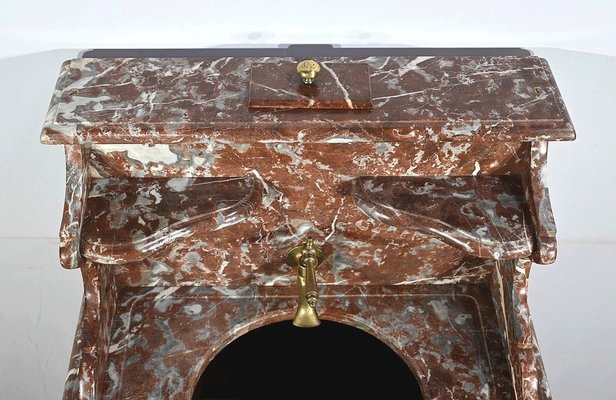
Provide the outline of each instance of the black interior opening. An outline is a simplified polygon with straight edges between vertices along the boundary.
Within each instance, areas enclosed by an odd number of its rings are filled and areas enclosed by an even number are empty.
[[[329,399],[333,398],[422,399],[420,388],[412,372],[404,361],[387,345],[375,337],[357,328],[329,321],[322,321],[320,326],[315,328],[298,328],[293,326],[289,320],[268,325],[250,332],[233,341],[220,352],[206,368],[195,389],[192,399],[267,399],[298,398]]]

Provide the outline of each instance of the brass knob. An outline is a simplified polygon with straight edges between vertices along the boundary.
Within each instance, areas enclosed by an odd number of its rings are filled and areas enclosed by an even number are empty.
[[[320,71],[320,65],[316,61],[312,60],[304,60],[297,64],[297,72],[300,77],[304,83],[309,85],[313,83],[314,80]]]

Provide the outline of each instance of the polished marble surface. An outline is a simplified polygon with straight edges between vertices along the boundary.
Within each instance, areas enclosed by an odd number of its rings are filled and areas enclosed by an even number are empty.
[[[290,248],[313,238],[323,249],[324,261],[313,280],[321,281],[319,309],[321,316],[366,330],[393,347],[411,367],[426,398],[465,397],[547,400],[552,398],[527,303],[527,286],[532,263],[551,264],[556,259],[556,229],[546,179],[549,141],[574,140],[575,131],[547,62],[539,57],[411,57],[318,58],[326,77],[290,88],[286,78],[290,58],[156,58],[74,59],[63,63],[41,135],[41,143],[66,145],[66,195],[60,234],[60,261],[65,268],[82,270],[84,293],[63,399],[190,398],[203,367],[211,360],[200,349],[210,349],[214,354],[237,334],[279,320],[295,308],[287,293],[293,287],[293,266],[286,255]],[[343,96],[349,109],[248,108],[256,87],[304,96],[304,89],[334,88]],[[368,70],[373,103],[372,111],[359,114],[357,93],[365,92]],[[102,169],[91,151],[102,147],[110,173]],[[152,167],[155,177],[134,173],[135,162]],[[456,299],[468,297],[479,312],[459,306]],[[146,292],[124,297],[127,287],[146,288]],[[130,283],[136,269],[149,278]],[[281,73],[255,74],[262,65]],[[459,251],[454,263],[439,254]],[[128,363],[113,361],[124,350]],[[172,287],[161,277],[173,276]],[[183,320],[183,310],[195,324]],[[449,331],[453,319],[459,327]],[[329,271],[335,280],[323,279]],[[464,327],[468,319],[477,326]]]
[[[544,355],[548,369],[550,372],[550,378],[555,394],[558,398],[568,398],[569,393],[576,393],[574,388],[570,388],[566,390],[561,389],[562,395],[558,395],[559,386],[561,388],[567,387],[566,379],[562,381],[558,379],[560,375],[559,371],[559,365],[555,365],[555,362],[551,366],[549,360],[550,354],[549,350],[550,346],[548,344],[546,347],[546,342],[549,342],[550,335],[549,331],[554,331],[555,327],[553,327],[543,332],[541,330],[541,319],[540,314],[544,314],[546,309],[540,310],[538,306],[533,305],[539,301],[535,300],[539,297],[548,304],[553,304],[556,306],[556,299],[552,299],[551,294],[554,286],[561,282],[566,282],[568,278],[573,280],[573,276],[575,276],[576,282],[580,282],[582,279],[586,279],[586,275],[582,276],[579,276],[579,265],[584,263],[582,256],[582,254],[589,258],[591,263],[595,260],[596,265],[600,265],[607,261],[600,261],[603,259],[607,259],[607,255],[611,252],[609,250],[604,252],[605,246],[610,246],[608,245],[595,247],[593,245],[591,249],[588,249],[592,246],[577,245],[569,245],[567,240],[562,242],[565,244],[564,249],[561,245],[561,257],[557,264],[565,267],[554,272],[551,268],[547,270],[543,270],[540,268],[535,268],[534,273],[534,279],[530,281],[536,282],[542,275],[546,275],[546,289],[540,292],[540,289],[535,288],[538,283],[531,283],[531,290],[533,290],[533,294],[531,296],[531,306],[535,307],[533,309],[535,316],[536,314],[535,320],[541,341],[542,346]],[[562,326],[570,331],[576,332],[580,336],[568,337],[564,337],[561,335],[555,340],[562,341],[568,341],[575,346],[571,348],[581,348],[581,342],[575,342],[576,338],[581,337],[582,334],[588,335],[593,334],[586,329],[582,332],[578,325],[579,324],[571,325],[567,325],[568,318],[566,319],[561,319],[556,322],[553,326]],[[555,207],[558,218],[559,226],[561,229],[561,235],[568,237],[579,235],[581,236],[576,236],[583,238],[588,236],[583,236],[578,232],[574,232],[571,230],[564,229],[562,225],[567,225],[563,220],[570,221],[574,221],[578,215],[574,213],[569,213],[561,211],[559,214],[558,205],[559,205],[558,201],[555,203]],[[602,356],[606,349],[605,347],[601,347],[601,351],[600,349],[593,350],[596,348],[591,345],[591,357],[586,358],[587,362],[591,362],[596,363],[603,366],[603,371],[607,374],[610,370],[610,365],[609,361],[604,361],[602,364],[601,360],[605,360]],[[568,305],[572,307],[570,312],[574,313],[577,311],[578,315],[584,320],[583,318],[586,317],[589,324],[595,323],[596,325],[599,320],[594,318],[596,315],[591,313],[589,314],[579,314],[583,312],[583,305],[570,303]],[[563,150],[566,154],[568,151],[563,146],[559,146],[558,151],[552,150],[552,160],[551,169],[562,168],[566,171],[569,165],[566,161],[556,166],[556,162],[553,162],[554,158],[558,159],[559,151]],[[578,264],[574,264],[564,263],[562,259],[572,257],[571,253],[567,254],[565,249],[570,246],[570,248],[575,247],[575,252],[580,254],[576,259]],[[567,195],[555,194],[553,189],[559,190],[558,179],[556,181],[554,178],[555,173],[552,173],[551,185],[550,185],[553,190],[551,195],[556,199]],[[611,328],[608,326],[601,325],[603,327],[596,332],[596,338],[599,342],[605,333],[609,333]],[[609,307],[612,303],[608,301],[610,292],[606,290],[606,292],[608,297],[600,297],[599,304],[603,304],[605,307]],[[586,232],[592,236],[594,232],[601,232],[601,230],[606,228],[601,228],[600,226],[598,230],[582,230],[582,232]],[[567,371],[566,368],[568,359],[559,360],[562,365],[562,371]],[[11,249],[14,252],[21,247],[15,245],[14,242],[12,244],[8,244],[7,247]],[[74,324],[72,321],[67,321],[67,324],[70,325],[69,336],[72,336],[72,332]],[[32,390],[33,392],[38,388],[32,387],[28,387],[27,389],[23,389],[25,385],[21,385],[19,390]],[[554,319],[559,317],[559,313],[554,312],[550,314],[550,319]],[[77,284],[75,288],[76,300],[79,296],[80,290]],[[566,182],[570,179],[570,175],[566,177],[562,177],[562,182]],[[593,278],[593,285],[601,285],[599,278],[596,282]],[[53,288],[43,284],[45,290],[51,291]],[[5,314],[4,310],[2,314],[3,318],[6,314],[10,319],[11,314],[7,311]],[[603,201],[601,197],[598,195],[597,200],[599,204]],[[586,164],[576,164],[584,170]],[[596,274],[601,277],[601,272],[606,272],[603,270],[599,270]],[[588,221],[578,226],[582,226],[580,227],[588,226]],[[60,177],[60,181],[62,181],[61,172],[62,171],[58,171],[58,177]],[[29,227],[36,229],[36,224],[30,224]],[[55,234],[55,226],[52,226],[51,232]],[[24,215],[24,219],[32,218],[32,216]],[[70,312],[71,316],[77,315],[75,311]],[[62,280],[62,283],[58,282],[58,285],[65,285],[64,280]],[[24,229],[23,224],[22,226],[15,231],[19,233],[19,229]],[[562,278],[557,278],[561,274],[567,274]],[[18,181],[14,181],[15,183],[8,182],[9,184],[16,185]],[[558,354],[552,352],[552,357],[556,357]],[[13,288],[10,288],[5,292],[10,293],[15,293],[9,290]],[[55,259],[55,254],[51,254],[51,259]],[[597,292],[599,293],[602,291],[592,290],[591,293]],[[569,354],[573,353],[576,354],[576,350],[572,350]],[[597,172],[599,175],[603,172],[597,169]],[[566,200],[566,199],[562,201],[565,203],[568,201],[575,201],[573,200]],[[574,157],[565,157],[571,159],[575,159],[575,154]],[[588,288],[597,286],[591,286],[589,281]],[[560,186],[560,190],[566,186],[564,185]],[[12,393],[18,393],[16,388]],[[36,208],[32,208],[35,213],[37,212]],[[562,308],[558,307],[553,310],[559,310]],[[48,152],[52,149],[45,149],[46,152]],[[24,249],[23,254],[28,253]],[[565,271],[571,271],[571,274],[569,274]],[[16,262],[17,266],[22,264]],[[576,151],[572,151],[573,154],[577,153]],[[17,370],[10,372],[17,373]],[[43,225],[46,220],[42,220]],[[40,260],[38,264],[43,264]],[[48,396],[43,396],[40,398],[45,398]],[[591,191],[594,188],[589,187]],[[561,349],[560,348],[560,343],[557,348]],[[37,201],[35,200],[26,200],[29,201]],[[41,180],[49,180],[49,178]],[[603,278],[603,282],[607,281]],[[70,302],[74,305],[74,301]],[[580,373],[579,369],[576,373]],[[599,153],[602,150],[598,149]],[[55,270],[56,274],[59,271]],[[600,395],[596,398],[601,398]],[[16,161],[19,163],[20,159]],[[582,185],[585,183],[581,181]],[[587,298],[592,296],[588,295]],[[45,160],[42,157],[41,160]],[[10,217],[9,219],[9,225],[10,223]],[[609,238],[609,235],[605,236]],[[46,268],[50,268],[47,265]],[[588,279],[592,279],[589,276]],[[569,317],[568,313],[566,317]],[[24,358],[25,361],[28,358]],[[604,381],[607,383],[607,379]],[[10,320],[12,323],[13,319]],[[9,208],[11,205],[9,203]],[[47,209],[47,214],[49,211]],[[16,292],[16,297],[18,294]],[[607,349],[609,352],[609,347]],[[65,354],[68,349],[66,349]],[[44,97],[44,94],[41,95]],[[50,175],[53,176],[53,173]],[[560,175],[556,175],[557,177]],[[15,186],[18,188],[19,186]],[[596,253],[593,255],[592,253]],[[581,197],[584,198],[585,196]],[[579,130],[579,124],[578,127]]]
[[[296,141],[333,143],[342,140],[354,142],[376,141],[424,143],[431,140],[488,141],[574,140],[575,133],[547,62],[539,57],[423,57],[401,56],[397,57],[329,57],[316,59],[332,76],[342,92],[348,92],[330,65],[342,63],[368,64],[370,71],[373,109],[369,112],[358,110],[301,110],[254,110],[246,107],[251,65],[267,63],[283,68],[293,59],[272,57],[174,58],[125,58],[99,59],[77,58],[63,63],[40,140],[48,144],[94,143],[198,143],[207,140],[249,144],[257,142]],[[270,81],[258,83],[274,89],[279,84],[273,74]]]

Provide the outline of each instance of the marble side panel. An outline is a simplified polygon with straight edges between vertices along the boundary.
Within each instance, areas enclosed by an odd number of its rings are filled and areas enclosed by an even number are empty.
[[[493,275],[490,283],[497,315],[501,329],[507,353],[508,362],[511,369],[517,399],[548,400],[552,399],[543,363],[531,318],[527,300],[528,282],[531,264],[530,259],[500,261],[493,271]]]
[[[116,310],[116,300],[118,293],[115,281],[115,275],[111,269],[101,269],[90,261],[86,261],[81,270],[84,282],[84,294],[80,318],[76,332],[72,356],[69,364],[70,368],[67,375],[63,399],[93,400],[102,398],[105,372],[107,367],[107,358],[109,350],[111,330]]]

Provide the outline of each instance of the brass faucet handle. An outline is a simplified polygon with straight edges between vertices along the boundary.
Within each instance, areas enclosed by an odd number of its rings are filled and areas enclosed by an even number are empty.
[[[320,71],[320,65],[316,61],[312,60],[304,60],[297,64],[297,72],[300,77],[304,83],[309,85],[312,84],[314,80]]]
[[[300,327],[314,327],[320,324],[316,307],[319,297],[317,283],[317,279],[315,269],[323,260],[323,253],[320,247],[314,244],[314,240],[309,237],[305,243],[293,247],[287,254],[287,263],[291,265],[297,266],[297,281],[299,290],[298,299],[298,307],[293,322],[294,325]]]
[[[323,260],[323,253],[321,249],[318,245],[315,245],[313,239],[309,237],[304,244],[301,244],[290,249],[287,254],[287,262],[291,265],[301,266],[305,268],[310,262],[315,269]]]

